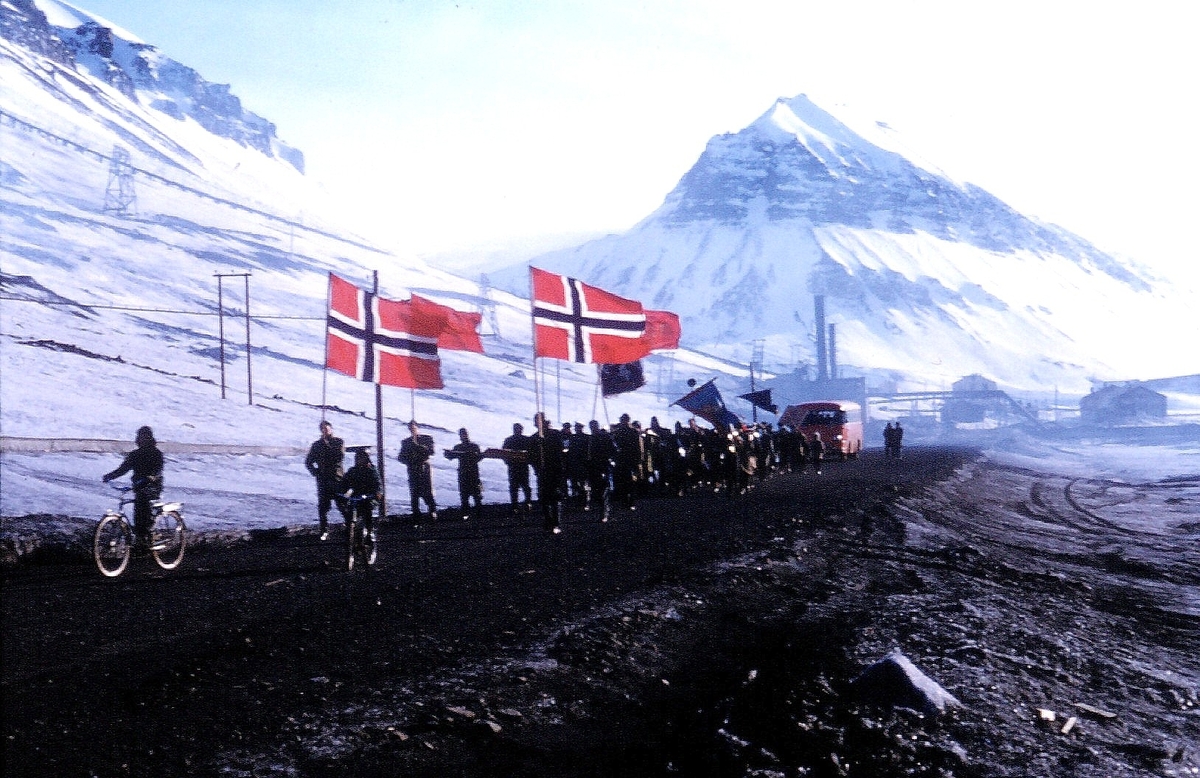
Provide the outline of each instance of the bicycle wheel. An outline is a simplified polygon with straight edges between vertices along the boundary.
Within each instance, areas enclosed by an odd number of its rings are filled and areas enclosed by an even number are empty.
[[[95,530],[93,550],[95,561],[101,573],[108,577],[115,577],[121,574],[127,566],[131,555],[133,540],[131,528],[123,516],[115,515],[107,515],[101,519]]]
[[[355,563],[355,540],[356,522],[351,519],[346,521],[347,536],[346,545],[347,571],[352,571]]]
[[[372,566],[376,563],[377,555],[377,545],[374,539],[369,536],[364,528],[364,534],[363,543],[366,562],[367,566]]]
[[[152,530],[151,551],[158,565],[164,569],[173,569],[179,565],[183,559],[186,543],[186,529],[182,515],[176,511],[162,512],[157,516]]]

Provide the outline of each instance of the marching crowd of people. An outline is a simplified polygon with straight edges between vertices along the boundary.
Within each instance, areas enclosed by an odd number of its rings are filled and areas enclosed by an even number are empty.
[[[533,429],[526,435],[524,426],[516,422],[500,448],[482,449],[465,427],[458,431],[459,443],[443,451],[445,458],[455,461],[462,519],[477,517],[483,506],[480,462],[487,457],[502,460],[507,470],[510,508],[514,515],[532,514],[535,501],[545,530],[560,533],[563,506],[598,512],[600,522],[608,520],[614,507],[634,512],[642,497],[676,497],[696,493],[741,494],[773,472],[803,472],[807,467],[820,474],[827,447],[816,432],[807,435],[782,424],[776,428],[767,423],[720,429],[676,422],[672,427],[662,426],[654,416],[646,427],[623,413],[618,423],[605,427],[595,420],[556,427],[540,412],[533,417]],[[379,480],[342,472],[345,443],[333,435],[331,422],[321,420],[321,437],[311,445],[304,464],[316,481],[321,539],[327,538],[329,509],[335,505],[344,512],[348,496],[358,496],[357,508],[382,498]],[[396,457],[406,467],[412,517],[419,521],[423,502],[430,520],[438,519],[438,507],[433,493],[431,460],[436,456],[435,441],[413,421]],[[355,469],[374,466],[365,450],[357,449]]]

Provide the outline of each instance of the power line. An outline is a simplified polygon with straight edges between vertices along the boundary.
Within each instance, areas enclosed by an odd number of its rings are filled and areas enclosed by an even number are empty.
[[[20,297],[0,295],[2,301],[33,303],[49,306],[59,306],[94,309],[150,313],[165,313],[198,316],[220,316],[219,311],[187,310],[110,305],[59,301],[46,301]],[[251,319],[275,320],[325,321],[327,317],[323,316],[299,316],[260,314],[254,314]]]
[[[56,134],[4,111],[0,109],[0,125],[9,124],[46,138],[83,154],[92,156],[103,162],[122,162],[121,166],[122,174],[127,176],[131,187],[133,174],[143,176],[154,181],[217,203],[264,217],[318,235],[366,250],[381,254],[387,254],[386,250],[333,233],[310,226],[286,217],[246,205],[230,199],[219,197],[203,190],[183,184],[158,174],[133,166],[128,159],[121,161],[112,155],[102,153],[70,139]]]

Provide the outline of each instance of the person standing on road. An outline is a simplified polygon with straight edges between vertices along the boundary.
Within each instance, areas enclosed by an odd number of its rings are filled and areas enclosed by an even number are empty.
[[[622,414],[616,427],[612,433],[612,439],[615,449],[615,455],[613,461],[613,483],[614,499],[630,510],[636,510],[636,495],[637,477],[643,454],[641,435],[632,425],[628,414]]]
[[[570,495],[576,504],[581,507],[586,507],[588,503],[588,461],[589,437],[585,432],[584,424],[576,422],[571,433],[569,426],[564,424],[564,435],[567,443],[566,462],[566,470],[567,480],[570,487]]]
[[[518,494],[523,491],[525,513],[529,512],[532,499],[529,475],[530,464],[528,455],[529,441],[527,437],[523,435],[523,425],[519,423],[513,423],[513,434],[503,441],[502,446],[503,451],[515,452],[512,457],[505,459],[505,463],[507,467],[511,510],[514,517],[519,511]]]
[[[537,489],[539,505],[545,529],[556,534],[561,533],[560,518],[560,486],[564,472],[563,461],[563,447],[561,433],[551,425],[541,411],[534,416],[535,432],[529,439],[530,459],[537,477]]]
[[[414,520],[420,517],[419,505],[421,500],[425,501],[431,520],[437,521],[437,508],[433,493],[430,459],[436,450],[432,436],[420,434],[418,423],[414,420],[409,423],[410,437],[403,440],[397,459],[407,467],[412,514]]]
[[[899,421],[897,421],[894,428],[894,433],[893,456],[896,458],[901,458],[902,442],[904,431]]]
[[[381,482],[368,452],[359,448],[355,453],[355,463],[340,480],[337,487],[338,494],[343,497],[355,497],[366,498],[355,502],[352,507],[345,511],[348,531],[351,515],[361,522],[364,530],[373,542],[375,538],[373,516],[375,503],[382,499]]]
[[[819,432],[813,432],[809,447],[810,458],[816,475],[821,475],[821,464],[824,457],[824,445],[821,439]]]
[[[319,521],[320,538],[323,542],[328,536],[328,513],[332,504],[336,503],[339,510],[344,513],[337,487],[342,476],[345,450],[343,439],[334,436],[332,423],[323,419],[319,425],[321,437],[311,445],[305,461],[305,467],[315,479],[317,491],[317,505]]]
[[[142,548],[148,548],[152,526],[151,517],[151,502],[160,497],[162,489],[164,461],[161,452],[158,448],[152,430],[149,426],[142,426],[137,430],[135,441],[137,448],[126,456],[120,466],[102,477],[103,482],[108,482],[127,473],[131,473],[131,480],[134,491],[134,523],[138,541],[143,544]]]
[[[594,505],[601,513],[601,522],[607,522],[609,518],[611,497],[610,481],[612,464],[611,460],[616,453],[609,431],[600,426],[598,420],[591,420],[589,424],[590,432],[588,436],[588,477],[589,481],[587,511]]]
[[[458,461],[458,483],[463,519],[470,519],[471,512],[470,501],[474,499],[474,510],[477,517],[481,516],[482,504],[482,487],[479,466],[482,455],[481,447],[470,440],[468,430],[462,427],[459,431],[460,442],[450,449],[443,451],[446,458]]]

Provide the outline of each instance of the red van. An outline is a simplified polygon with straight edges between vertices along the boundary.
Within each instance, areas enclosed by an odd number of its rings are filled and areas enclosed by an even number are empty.
[[[857,458],[862,447],[863,429],[861,407],[858,403],[847,401],[820,401],[788,406],[781,416],[779,422],[801,432],[810,440],[813,432],[819,433],[827,456],[836,456],[841,459]]]

